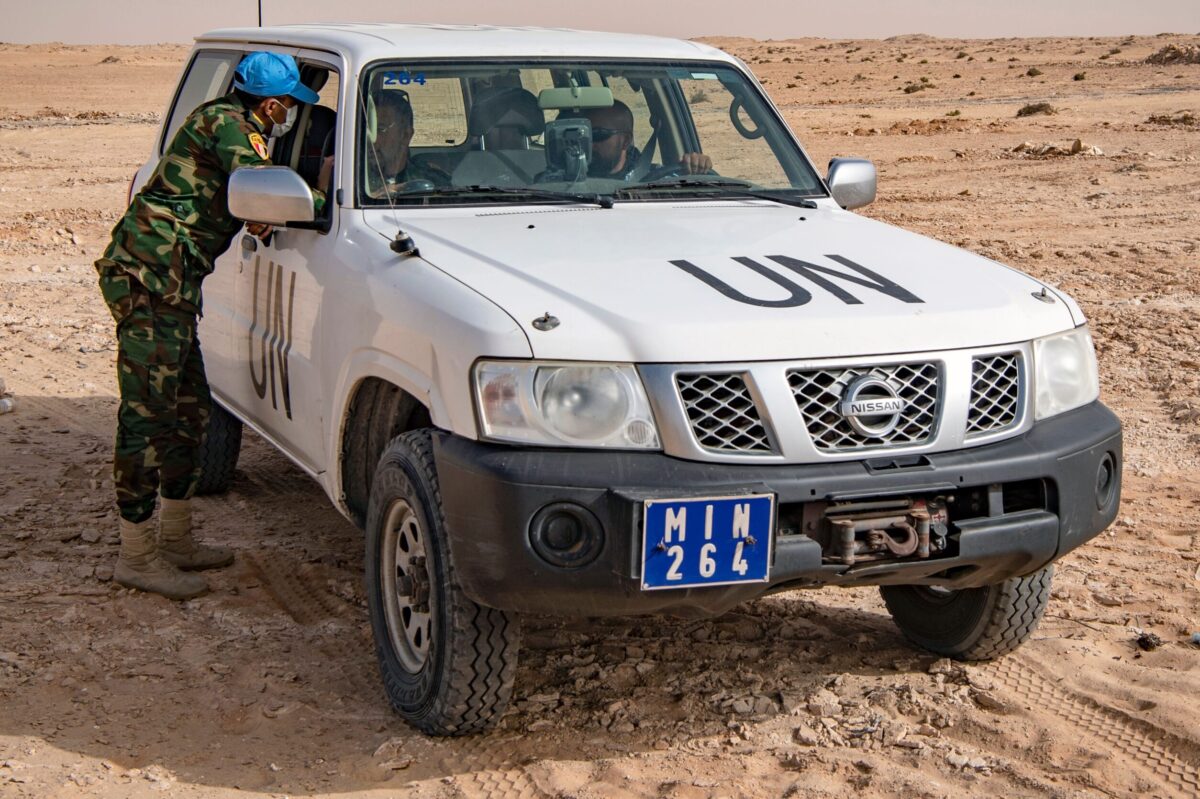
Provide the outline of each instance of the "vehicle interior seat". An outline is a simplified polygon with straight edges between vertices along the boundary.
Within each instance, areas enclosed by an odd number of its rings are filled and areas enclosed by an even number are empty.
[[[307,126],[300,143],[298,156],[295,169],[310,186],[316,187],[324,154],[333,154],[336,120],[336,111],[324,106],[314,105],[309,108]]]
[[[481,95],[472,106],[468,119],[468,133],[476,149],[467,152],[452,172],[453,185],[529,185],[546,167],[544,150],[530,146],[530,138],[542,134],[545,128],[545,118],[535,96],[526,89],[511,87],[491,91]]]

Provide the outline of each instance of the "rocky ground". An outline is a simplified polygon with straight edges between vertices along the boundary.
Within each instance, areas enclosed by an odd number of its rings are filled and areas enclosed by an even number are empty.
[[[835,154],[871,157],[880,168],[880,199],[866,213],[1012,264],[1071,292],[1090,316],[1100,355],[1104,397],[1126,424],[1126,480],[1123,507],[1114,529],[1060,562],[1049,613],[1033,640],[1002,663],[962,666],[917,651],[901,639],[872,589],[795,593],[759,601],[719,619],[527,620],[515,702],[495,734],[462,740],[428,740],[412,732],[385,708],[361,592],[361,535],[334,511],[318,488],[260,439],[248,438],[233,491],[199,502],[207,534],[240,550],[238,565],[213,577],[214,593],[183,604],[121,590],[109,581],[116,551],[108,464],[115,402],[113,333],[90,266],[123,208],[128,180],[147,154],[186,53],[183,47],[0,46],[0,374],[17,407],[0,416],[0,797],[301,795],[598,797],[959,796],[1200,796],[1200,648],[1190,642],[1200,624],[1200,154],[1200,38],[1164,35],[1115,39],[942,40],[917,35],[882,41],[713,39],[754,68],[819,165]]]

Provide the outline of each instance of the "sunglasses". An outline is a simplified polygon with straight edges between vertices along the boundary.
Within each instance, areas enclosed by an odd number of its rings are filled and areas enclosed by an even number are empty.
[[[408,108],[411,114],[411,102],[407,91],[399,89],[386,89],[386,95],[380,95],[388,97],[388,104],[399,102],[392,108],[401,107]],[[402,117],[403,121],[399,120],[385,125],[379,125],[376,131],[380,134],[385,134],[396,128],[405,129],[411,127],[411,123]],[[377,108],[384,103],[377,96],[376,101]]]
[[[629,131],[600,127],[592,127],[592,139],[593,143],[598,143],[606,141],[615,135],[627,133]]]

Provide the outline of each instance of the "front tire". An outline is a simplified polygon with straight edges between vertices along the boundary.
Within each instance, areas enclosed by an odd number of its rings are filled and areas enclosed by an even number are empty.
[[[201,495],[221,493],[227,490],[232,481],[240,453],[243,428],[243,423],[214,401],[211,408],[206,434],[198,456],[201,470],[195,493]]]
[[[985,587],[954,590],[938,589],[925,586],[880,586],[881,595],[896,624],[911,641],[931,651],[961,660],[992,660],[1013,651],[1032,635],[1041,620],[1049,599],[1054,567],[1050,565],[1030,574]]]
[[[517,616],[476,604],[465,595],[458,583],[448,542],[429,430],[416,430],[397,437],[386,448],[375,471],[369,499],[366,528],[366,586],[372,631],[387,697],[398,714],[415,727],[431,735],[460,735],[488,729],[500,719],[511,696],[519,646],[519,629]]]

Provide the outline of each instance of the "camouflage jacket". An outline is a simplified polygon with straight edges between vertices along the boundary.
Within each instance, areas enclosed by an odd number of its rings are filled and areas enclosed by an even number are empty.
[[[112,241],[96,265],[99,270],[116,266],[131,274],[149,291],[171,305],[199,313],[201,306],[201,282],[213,269],[214,260],[225,251],[243,223],[229,214],[227,199],[228,177],[237,168],[269,164],[263,123],[232,94],[201,105],[186,118],[149,179],[112,231]],[[314,190],[314,202],[318,211],[324,203],[324,195]]]

